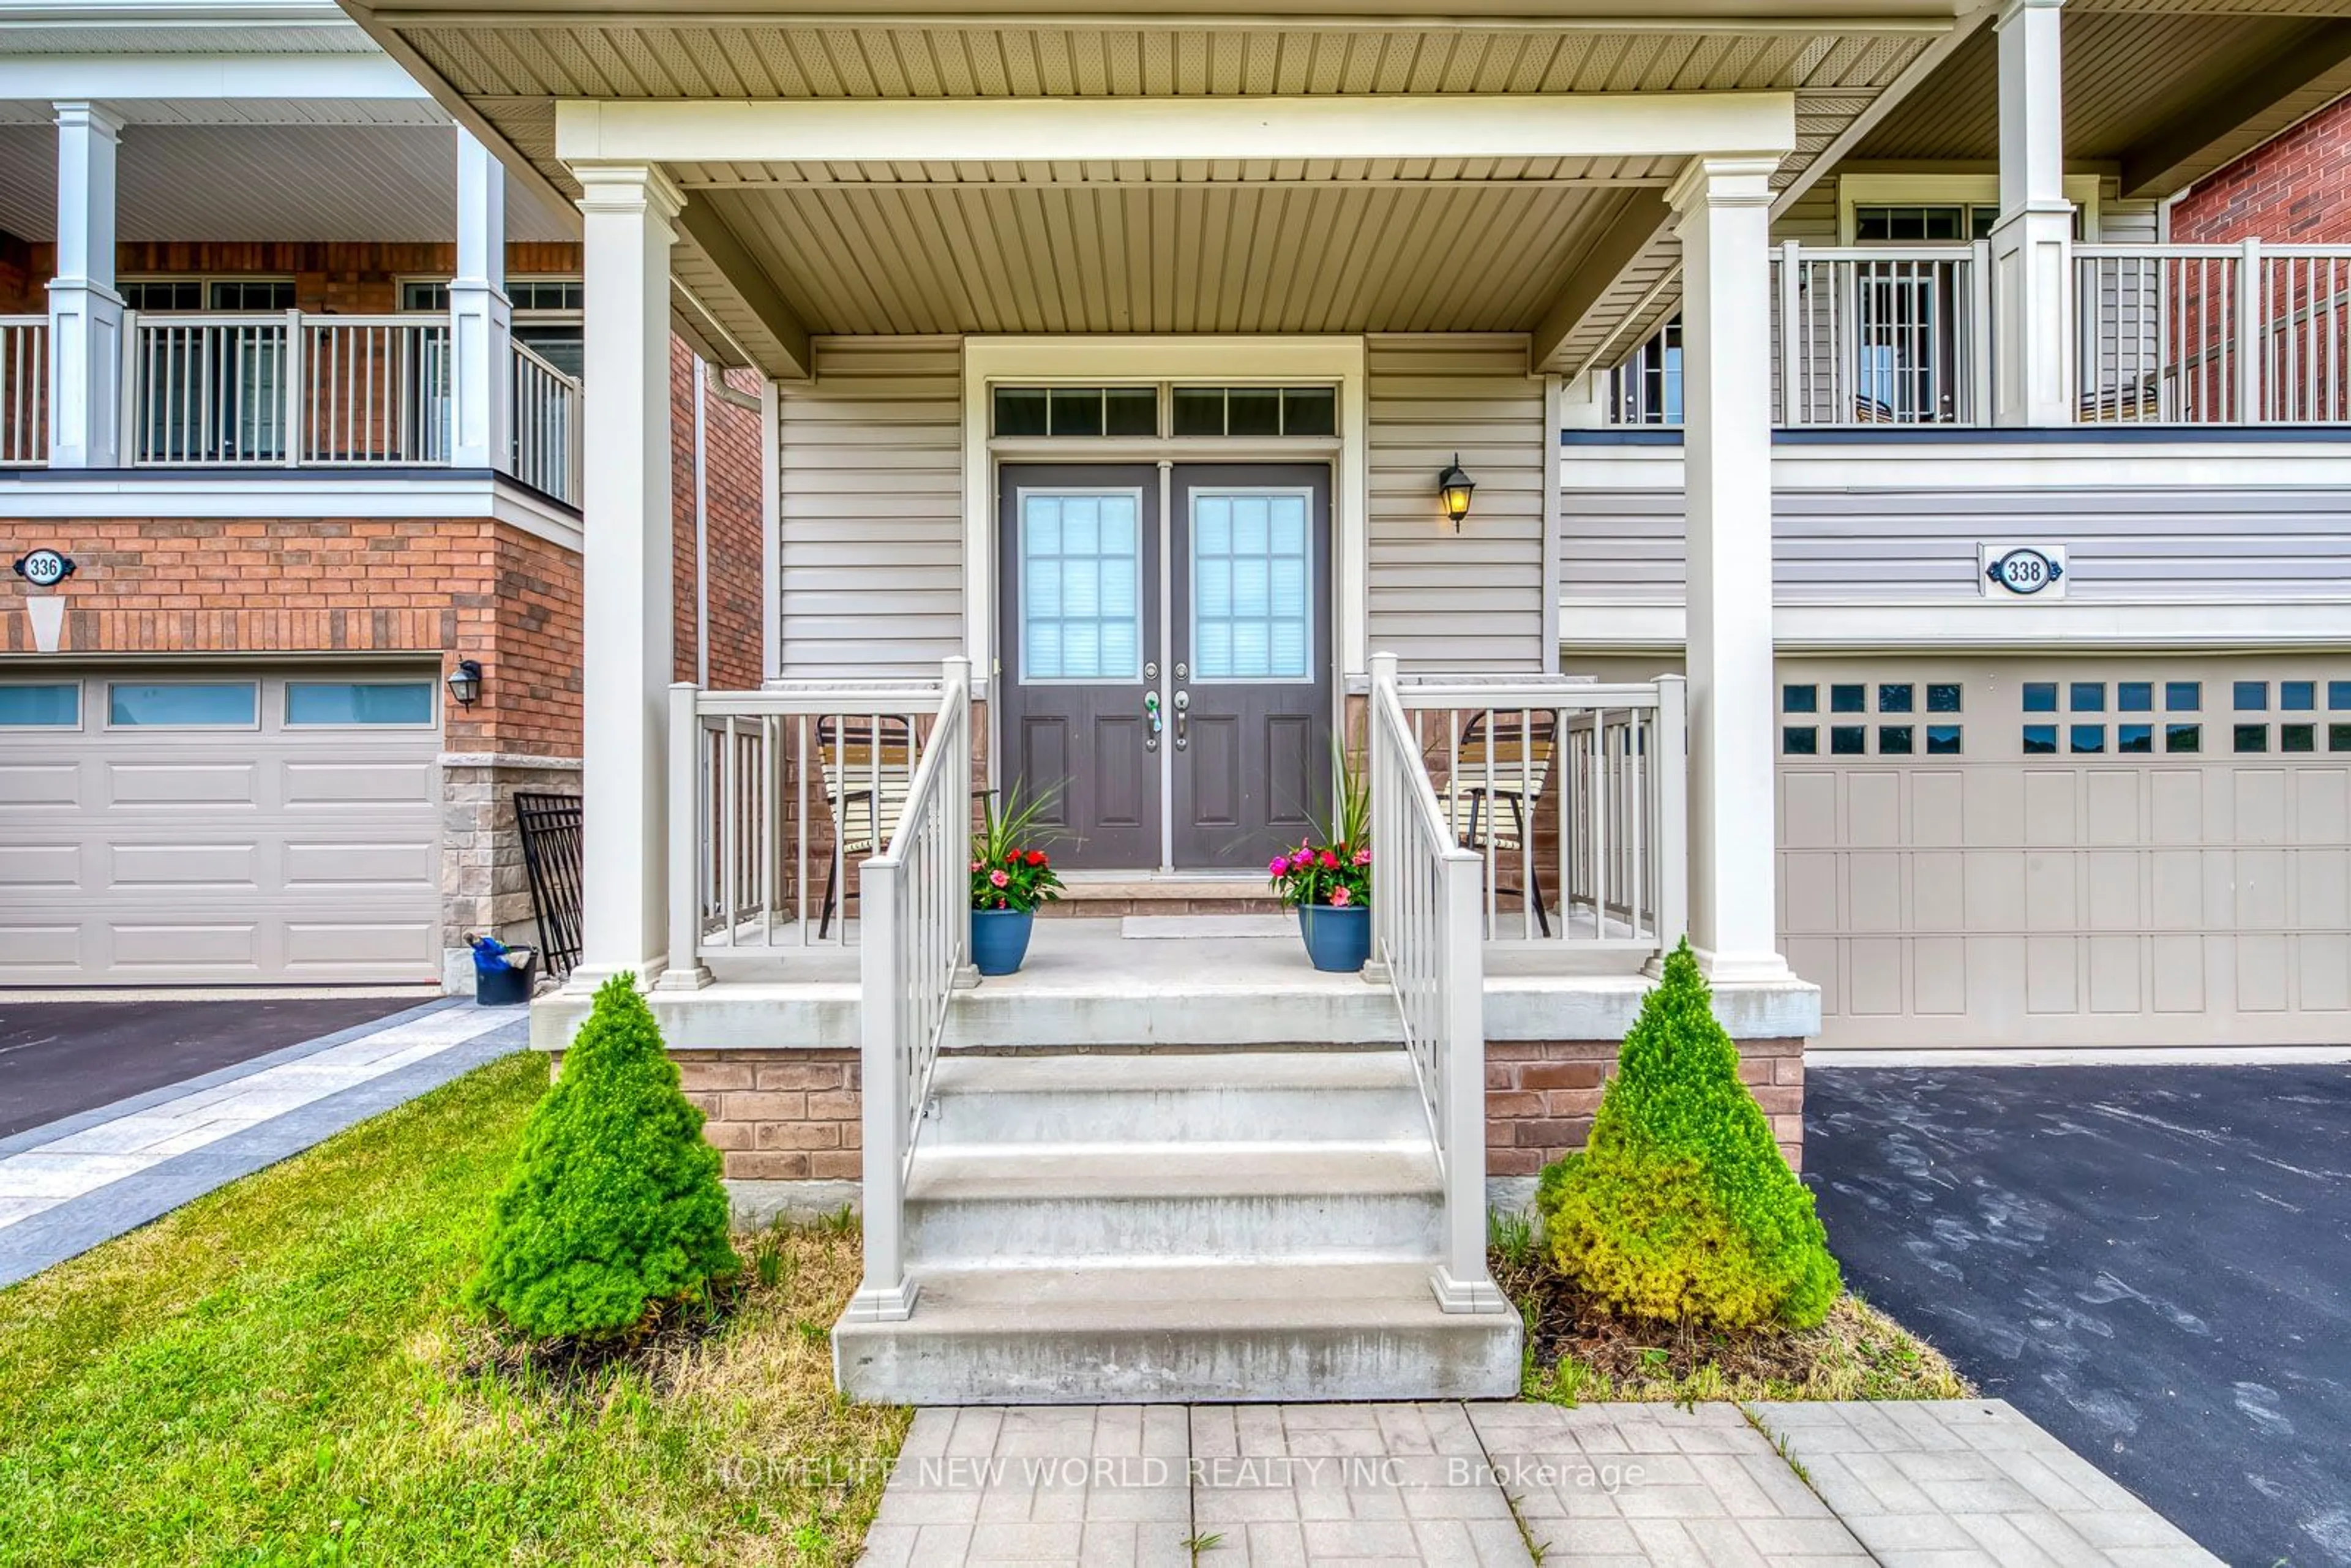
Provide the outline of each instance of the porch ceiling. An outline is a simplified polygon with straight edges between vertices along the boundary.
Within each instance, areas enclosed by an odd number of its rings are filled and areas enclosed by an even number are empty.
[[[1663,183],[1662,161],[1633,160],[1608,171],[1612,183],[1579,183],[1584,171],[1563,162],[1509,172],[1462,164],[1379,169],[1312,164],[1216,171],[1148,165],[1124,172],[1080,167],[942,168],[913,180],[869,178],[878,171],[777,171],[779,181],[711,186],[686,171],[689,195],[713,206],[812,330],[835,333],[1199,332],[1242,333],[1531,330],[1565,276],[1630,205],[1641,186]]]
[[[2168,196],[2351,89],[2351,0],[2068,0],[2062,22],[2066,156],[2077,163],[2105,163],[2119,172],[2126,197]],[[1998,154],[1996,35],[1987,26],[1970,37],[1859,141],[1851,155],[1857,162],[1995,163]]]
[[[735,241],[810,330],[1335,330],[1472,328],[1533,330],[1550,363],[1570,367],[1621,331],[1677,261],[1655,193],[1670,171],[1331,169],[859,169],[700,165],[670,171],[726,232],[687,225],[678,270],[721,327],[777,374],[801,372],[759,350],[774,324],[726,298],[717,251]],[[468,122],[503,141],[557,193],[577,189],[554,151],[557,99],[1066,99],[1788,91],[1796,95],[1796,148],[1778,177],[1790,181],[1949,33],[1963,0],[1804,0],[1660,6],[1641,20],[1517,0],[1439,22],[1352,5],[1343,14],[1295,4],[1261,19],[1165,7],[1147,16],[1019,15],[947,7],[903,17],[735,5],[717,14],[688,4],[659,13],[561,3],[416,0],[381,8],[347,7]]]
[[[449,242],[456,238],[456,156],[455,131],[434,106],[419,102],[410,112],[430,114],[438,123],[376,125],[189,125],[159,122],[151,113],[124,129],[119,159],[118,234],[124,241]],[[46,115],[31,124],[0,108],[0,230],[34,242],[52,240],[56,232],[57,132]],[[549,205],[536,188],[509,185],[507,235],[517,241],[560,241],[577,236],[569,213]]]

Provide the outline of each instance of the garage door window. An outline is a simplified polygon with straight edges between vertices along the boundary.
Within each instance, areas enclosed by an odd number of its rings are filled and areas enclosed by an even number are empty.
[[[110,685],[109,725],[114,727],[253,728],[257,723],[257,696],[255,683],[114,683]]]
[[[73,728],[79,727],[79,685],[68,683],[0,685],[0,727]]]
[[[427,681],[391,682],[288,682],[286,691],[286,723],[294,727],[428,727],[434,722],[434,687]]]
[[[1918,710],[1918,683],[1877,683],[1875,713],[1894,721],[1872,726],[1866,723],[1841,723],[1828,727],[1827,753],[1837,756],[1907,757],[1920,754],[1920,727],[1908,717]],[[1872,714],[1870,685],[1836,683],[1829,687],[1828,712],[1839,715]],[[1820,685],[1814,684],[1787,684],[1782,687],[1781,707],[1783,719],[1821,713]],[[1782,723],[1782,747],[1783,756],[1819,756],[1823,752],[1819,725]],[[1923,753],[1932,756],[1955,756],[1962,753],[1962,727],[1955,723],[1925,725]],[[1959,714],[1962,708],[1962,686],[1958,683],[1933,683],[1925,685],[1925,710],[1931,714]]]

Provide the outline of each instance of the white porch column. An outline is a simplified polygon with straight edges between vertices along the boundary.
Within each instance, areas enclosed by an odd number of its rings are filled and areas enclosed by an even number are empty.
[[[666,716],[674,641],[668,325],[672,225],[683,199],[657,167],[580,165],[573,170],[583,187],[584,361],[583,652],[583,956],[570,985],[587,989],[620,969],[631,969],[648,987],[660,977],[666,956]]]
[[[1694,158],[1668,193],[1683,249],[1684,306],[1683,399],[1687,533],[1688,931],[1707,972],[1719,978],[1778,978],[1788,973],[1776,944],[1771,516],[1769,205],[1773,159]]]
[[[486,146],[461,126],[457,131],[457,240],[455,271],[449,287],[452,368],[450,465],[459,467],[512,472],[511,422],[513,371],[510,305],[505,285],[505,172]]]
[[[2006,427],[2070,424],[2074,419],[2071,344],[2073,207],[2064,195],[2060,24],[2062,0],[2004,0],[1998,20],[2000,188],[2001,216],[1990,237],[1993,305],[1993,423]]]
[[[49,285],[50,367],[50,466],[81,468],[120,466],[124,459],[120,432],[123,302],[116,288],[117,160],[120,120],[90,102],[60,102],[55,105],[57,137],[57,274]]]

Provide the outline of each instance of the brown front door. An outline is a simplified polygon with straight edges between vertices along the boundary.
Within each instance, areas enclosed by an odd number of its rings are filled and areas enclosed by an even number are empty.
[[[1059,831],[1057,859],[1070,867],[1121,870],[1260,868],[1277,847],[1296,843],[1324,808],[1330,787],[1332,705],[1329,468],[1322,465],[1176,464],[1170,474],[1171,514],[1163,520],[1156,464],[1007,465],[999,471],[999,700],[1004,783],[1055,793],[1047,818]]]
[[[1170,716],[1174,864],[1185,869],[1262,867],[1275,849],[1298,843],[1326,808],[1332,768],[1332,707],[1329,468],[1320,465],[1186,464],[1174,467],[1171,520]]]

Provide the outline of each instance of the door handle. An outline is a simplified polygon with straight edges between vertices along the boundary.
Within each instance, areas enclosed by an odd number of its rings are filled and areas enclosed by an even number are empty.
[[[1176,711],[1176,736],[1174,745],[1177,750],[1186,749],[1187,745],[1187,718],[1189,701],[1187,691],[1178,690],[1174,696],[1174,705]]]
[[[1159,696],[1157,691],[1146,691],[1144,701],[1144,709],[1146,721],[1145,738],[1145,751],[1156,751],[1159,742],[1158,738],[1164,725]]]

